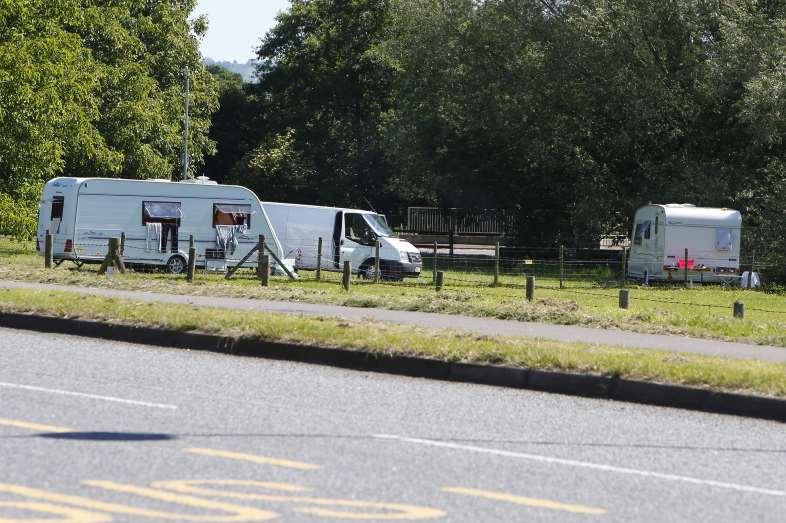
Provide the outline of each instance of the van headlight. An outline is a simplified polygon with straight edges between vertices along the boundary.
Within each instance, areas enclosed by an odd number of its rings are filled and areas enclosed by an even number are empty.
[[[413,253],[407,252],[408,260],[410,263],[417,264],[421,263],[422,259],[420,254],[418,253]]]

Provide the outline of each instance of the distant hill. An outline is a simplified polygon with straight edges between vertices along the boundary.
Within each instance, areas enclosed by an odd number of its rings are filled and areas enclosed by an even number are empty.
[[[256,82],[255,73],[258,61],[254,60],[250,60],[245,63],[239,63],[235,61],[230,62],[228,61],[217,61],[210,58],[205,58],[204,61],[206,65],[218,65],[230,71],[241,75],[244,81],[250,83]]]

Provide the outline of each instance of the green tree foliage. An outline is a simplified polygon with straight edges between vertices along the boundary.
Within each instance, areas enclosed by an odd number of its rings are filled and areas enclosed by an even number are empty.
[[[190,151],[194,162],[192,170],[199,169],[204,156],[215,148],[207,136],[211,113],[215,110],[217,98],[213,77],[203,68],[198,48],[198,37],[206,28],[204,19],[189,22],[188,17],[196,3],[192,0],[0,0],[0,197],[0,212],[26,212],[16,223],[35,223],[32,214],[43,182],[55,176],[119,176],[131,178],[169,178],[180,166],[182,152],[183,70],[187,65],[192,71],[192,109]],[[20,231],[19,227],[3,226],[2,232]],[[32,233],[28,226],[23,234]]]
[[[257,54],[262,63],[257,99],[265,105],[265,132],[237,170],[237,181],[253,187],[265,198],[318,203],[359,204],[366,198],[375,200],[395,198],[396,193],[391,186],[392,166],[387,160],[381,143],[380,128],[382,115],[388,110],[393,70],[377,50],[386,22],[388,0],[293,0],[291,9],[279,16],[277,25],[265,38]],[[267,166],[273,161],[277,168],[266,172],[261,166]],[[293,162],[287,168],[283,162]]]

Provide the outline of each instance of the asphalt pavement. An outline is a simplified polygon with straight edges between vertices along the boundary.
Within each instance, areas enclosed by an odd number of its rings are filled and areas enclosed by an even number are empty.
[[[498,336],[520,336],[566,342],[579,342],[635,348],[675,351],[740,359],[746,359],[786,363],[786,348],[695,338],[681,336],[648,334],[609,329],[483,318],[457,315],[352,307],[294,302],[225,297],[178,295],[111,289],[0,280],[0,288],[22,288],[65,291],[98,296],[114,297],[145,301],[217,307],[230,309],[337,317],[352,320],[368,319],[433,328],[461,330],[479,334]]]
[[[49,521],[378,521],[382,520],[489,521],[782,521],[786,500],[786,432],[780,423],[476,385],[432,381],[302,364],[0,329],[0,521],[44,520]]]

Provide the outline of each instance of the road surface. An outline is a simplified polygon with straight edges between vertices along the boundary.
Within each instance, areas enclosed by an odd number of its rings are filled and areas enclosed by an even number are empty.
[[[0,521],[48,520],[55,521],[376,521],[393,520],[462,522],[499,521],[648,521],[782,521],[786,502],[786,432],[780,423],[467,384],[448,383],[284,362],[0,329]]]
[[[492,336],[521,336],[566,342],[580,342],[636,348],[667,350],[741,359],[747,359],[786,363],[786,348],[694,338],[681,336],[648,334],[606,329],[496,319],[444,314],[351,307],[293,302],[223,297],[177,295],[25,282],[0,281],[0,288],[23,288],[66,291],[92,295],[132,299],[138,301],[146,301],[170,303],[183,303],[232,309],[338,317],[350,320],[360,320],[367,319],[425,327],[461,330]]]

